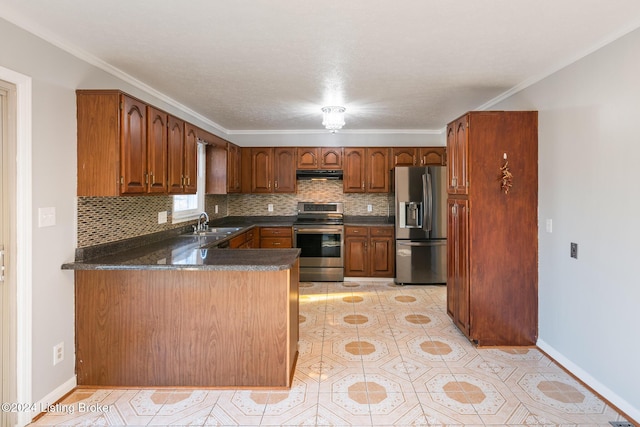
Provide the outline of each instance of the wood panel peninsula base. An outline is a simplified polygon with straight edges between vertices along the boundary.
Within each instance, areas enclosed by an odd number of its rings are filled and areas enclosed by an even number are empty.
[[[297,356],[298,328],[298,285],[299,269],[297,259],[290,269],[273,271],[193,270],[75,270],[76,326],[76,362],[78,386],[207,387],[253,387],[290,388]]]

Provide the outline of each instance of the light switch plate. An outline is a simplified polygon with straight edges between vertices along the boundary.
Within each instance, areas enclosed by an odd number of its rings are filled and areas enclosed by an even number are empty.
[[[38,208],[38,227],[48,227],[56,225],[56,211],[55,207],[47,207],[43,208]]]
[[[273,204],[268,204],[268,212],[273,212]]]
[[[546,219],[546,232],[551,233],[552,233],[553,228],[552,219]]]

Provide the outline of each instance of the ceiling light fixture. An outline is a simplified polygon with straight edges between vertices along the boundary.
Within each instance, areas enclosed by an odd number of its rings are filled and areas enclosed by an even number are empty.
[[[331,131],[331,133],[335,133],[335,132],[343,127],[345,123],[344,116],[345,111],[345,107],[337,106],[327,106],[322,108],[323,118],[322,125],[324,125],[326,129]]]

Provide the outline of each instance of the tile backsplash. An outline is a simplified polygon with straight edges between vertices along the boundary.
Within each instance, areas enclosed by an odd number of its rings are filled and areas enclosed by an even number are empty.
[[[297,201],[320,201],[343,202],[346,215],[371,216],[386,216],[393,213],[393,194],[355,194],[342,192],[342,181],[298,181],[298,190],[296,194],[238,194],[205,196],[205,208],[211,220],[227,216],[296,216]],[[170,213],[167,223],[158,225],[158,212],[172,212],[172,196],[141,196],[137,197],[77,197],[78,225],[78,248],[113,242],[181,227],[188,223],[173,224]],[[268,211],[268,204],[273,204],[273,212]],[[213,213],[218,204],[218,214]],[[372,208],[371,213],[367,209],[369,204]]]
[[[393,209],[393,194],[381,194],[377,193],[365,194],[343,193],[343,182],[339,180],[319,181],[306,181],[302,180],[297,182],[298,188],[296,194],[235,194],[229,196],[229,216],[269,216],[296,215],[297,202],[301,201],[312,202],[344,202],[345,215],[364,215],[387,216]],[[273,212],[268,211],[268,204],[273,204]],[[372,205],[372,211],[368,213],[367,208],[368,204]]]

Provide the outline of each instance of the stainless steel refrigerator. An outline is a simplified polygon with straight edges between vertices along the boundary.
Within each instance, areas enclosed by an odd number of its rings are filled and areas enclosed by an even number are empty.
[[[447,230],[446,203],[446,167],[437,166],[427,167],[395,167],[394,174],[396,249],[396,275],[395,282],[399,284],[429,284],[446,283],[447,275],[447,264],[446,236]]]

